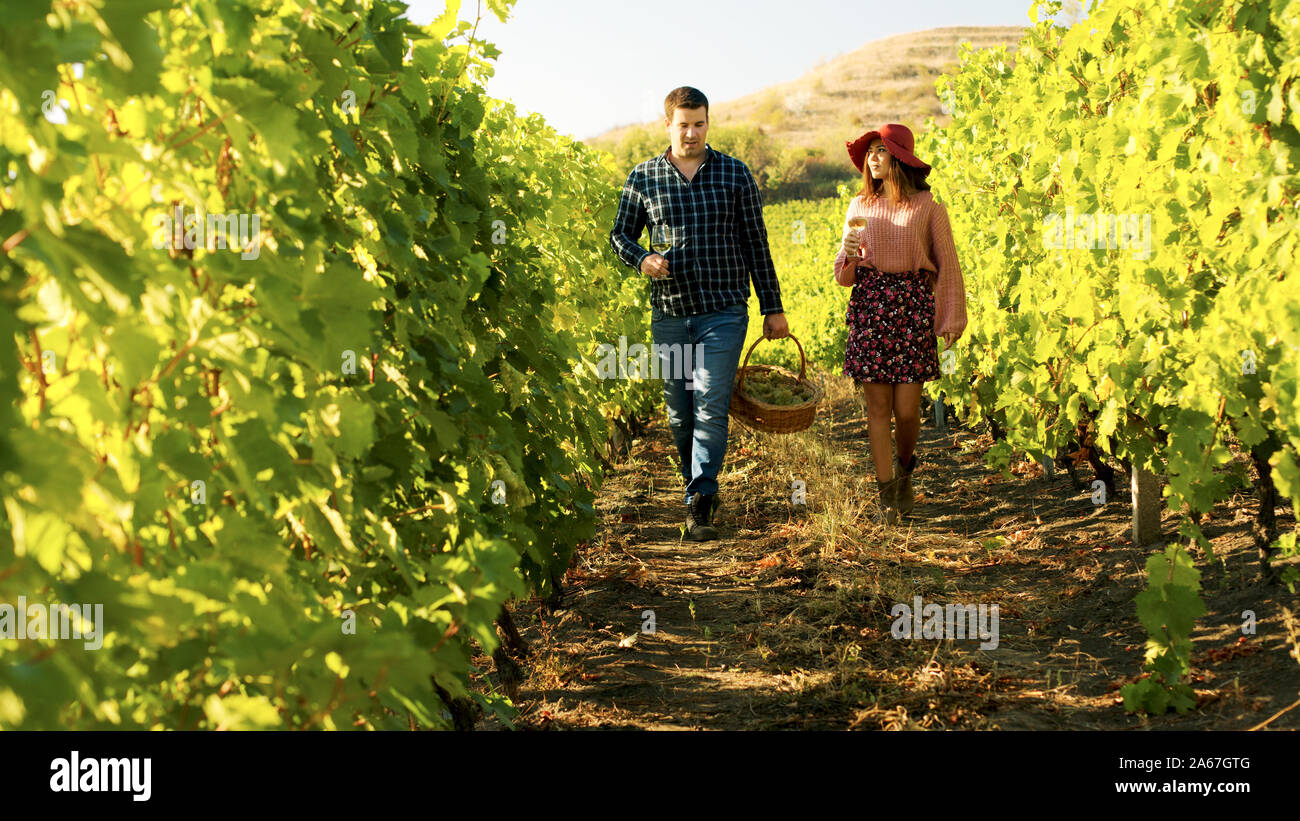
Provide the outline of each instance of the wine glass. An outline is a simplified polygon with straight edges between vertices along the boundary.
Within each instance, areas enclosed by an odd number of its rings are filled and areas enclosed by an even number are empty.
[[[849,219],[848,224],[849,229],[855,231],[859,231],[867,227],[867,217],[859,215]],[[859,258],[863,257],[863,247],[860,241],[857,254]]]
[[[657,253],[664,254],[672,247],[672,234],[670,226],[662,224],[652,226],[650,242],[651,249]]]
[[[673,244],[673,236],[670,226],[663,224],[657,224],[651,227],[650,245],[651,249],[656,253],[663,255],[669,251]]]

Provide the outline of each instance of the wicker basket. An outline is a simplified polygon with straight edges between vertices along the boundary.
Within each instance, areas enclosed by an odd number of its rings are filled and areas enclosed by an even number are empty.
[[[730,415],[753,429],[776,434],[799,432],[811,426],[815,418],[818,406],[824,395],[821,387],[805,379],[806,360],[802,346],[794,335],[789,335],[798,347],[800,355],[800,371],[797,375],[782,367],[771,365],[749,365],[749,358],[757,344],[767,337],[759,337],[749,348],[742,367],[738,369],[730,403]],[[752,398],[744,393],[744,382],[747,375],[762,372],[774,372],[791,377],[813,389],[812,399],[796,405],[772,405]]]

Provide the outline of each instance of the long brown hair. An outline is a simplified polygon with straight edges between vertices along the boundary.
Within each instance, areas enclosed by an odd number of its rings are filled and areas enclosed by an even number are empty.
[[[925,178],[928,171],[904,164],[891,154],[891,161],[883,179],[877,180],[871,176],[868,162],[865,156],[863,162],[863,185],[856,197],[869,201],[885,194],[892,203],[902,205],[914,192],[931,190]]]

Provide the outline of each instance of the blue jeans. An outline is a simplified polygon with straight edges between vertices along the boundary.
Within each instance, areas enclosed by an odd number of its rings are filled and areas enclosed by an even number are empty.
[[[694,363],[693,382],[689,388],[685,378],[673,379],[671,370],[661,364],[660,370],[670,425],[679,456],[687,504],[695,493],[716,494],[718,490],[717,477],[726,452],[731,394],[748,326],[748,310],[744,302],[714,312],[682,317],[668,316],[652,308],[652,342],[657,345],[690,346],[703,355]],[[661,363],[666,363],[666,356],[661,354]]]

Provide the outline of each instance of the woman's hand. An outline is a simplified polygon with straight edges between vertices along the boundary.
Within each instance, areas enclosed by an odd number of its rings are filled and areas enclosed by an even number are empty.
[[[846,255],[850,257],[857,256],[861,244],[860,231],[850,229],[845,235],[843,241],[843,250]]]
[[[951,332],[945,332],[938,335],[945,340],[944,350],[950,349],[958,337],[958,334]]]

